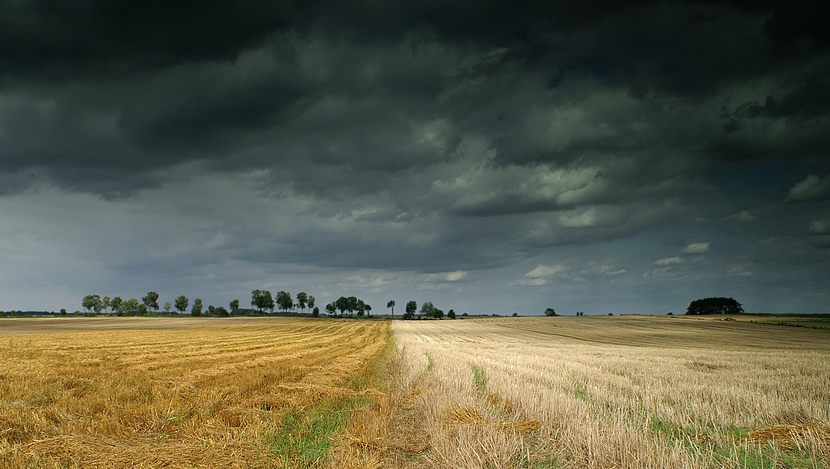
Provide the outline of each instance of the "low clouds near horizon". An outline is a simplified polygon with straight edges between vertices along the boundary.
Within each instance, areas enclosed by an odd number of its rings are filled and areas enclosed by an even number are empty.
[[[0,22],[0,309],[78,309],[85,293],[138,298],[152,289],[169,301],[181,293],[220,306],[237,297],[246,305],[252,289],[306,291],[325,303],[343,294],[361,296],[379,312],[391,298],[401,306],[411,299],[460,312],[541,314],[545,308],[591,314],[682,311],[695,298],[730,295],[755,312],[826,312],[830,293],[830,39],[826,26],[830,10],[824,2],[650,1],[624,3],[508,2],[353,2],[127,2],[40,0],[6,5]]]

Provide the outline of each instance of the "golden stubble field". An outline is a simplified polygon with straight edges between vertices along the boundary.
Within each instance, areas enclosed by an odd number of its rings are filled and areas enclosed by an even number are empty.
[[[372,398],[378,365],[389,343],[389,322],[267,318],[263,319],[157,318],[59,318],[36,320],[3,320],[0,324],[0,467],[16,468],[237,467],[309,467],[324,459],[331,433],[349,417],[352,408]]]
[[[183,318],[65,318],[0,321],[0,468],[250,467],[416,468],[828,468],[830,457],[830,323],[819,321],[740,318],[596,317],[510,318],[391,322],[321,319]]]
[[[352,421],[351,428],[341,436],[333,454],[356,467],[374,467],[503,468],[828,468],[830,459],[830,328],[788,327],[715,318],[627,317],[557,317],[394,322],[397,348],[387,394]]]

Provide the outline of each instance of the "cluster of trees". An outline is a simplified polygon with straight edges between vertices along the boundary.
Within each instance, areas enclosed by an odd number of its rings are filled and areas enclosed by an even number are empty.
[[[310,295],[305,292],[301,292],[296,295],[296,303],[290,292],[284,291],[279,291],[276,295],[276,301],[269,291],[256,289],[251,292],[251,305],[260,312],[262,312],[267,309],[271,312],[278,306],[284,312],[298,308],[304,313],[307,307],[315,316],[319,315],[319,309],[315,305],[316,300],[314,296]]]
[[[86,295],[82,300],[82,306],[85,311],[92,312],[96,314],[113,312],[122,315],[143,315],[160,312],[159,293],[151,291],[139,301],[136,297],[125,300],[118,296],[112,297],[95,294]],[[315,298],[304,292],[297,293],[296,301],[289,292],[281,291],[276,294],[276,302],[270,291],[260,290],[253,290],[251,304],[260,314],[267,310],[273,312],[276,306],[285,312],[299,308],[304,312],[307,307],[315,316],[319,314],[319,308],[315,307]],[[217,307],[210,305],[205,308],[202,298],[196,298],[191,305],[190,300],[186,295],[179,295],[172,303],[168,301],[163,304],[164,311],[170,314],[175,310],[182,314],[188,311],[194,316],[208,315],[227,316],[239,314],[243,312],[251,313],[254,311],[240,309],[240,299],[234,299],[229,304],[229,309],[222,306]]]
[[[152,291],[145,296],[141,298],[141,303],[137,298],[132,298],[125,300],[119,296],[111,297],[94,294],[86,295],[82,300],[82,307],[87,311],[91,311],[97,314],[104,312],[108,313],[111,311],[121,315],[149,314],[152,311],[159,312],[159,303],[158,305],[159,294]],[[168,309],[169,311],[169,303],[167,303]]]
[[[82,307],[87,311],[98,314],[111,312],[120,315],[143,315],[155,313],[159,313],[160,308],[159,301],[159,296],[158,292],[150,291],[140,301],[136,298],[123,299],[119,296],[112,297],[95,294],[86,295],[82,300]],[[202,298],[196,298],[190,310],[191,315],[198,316],[205,314],[219,316],[230,316],[232,311],[236,312],[239,308],[239,299],[230,302],[231,312],[227,308],[210,305],[205,310]],[[166,301],[163,306],[165,313],[172,314],[174,306],[180,314],[184,314],[190,304],[189,299],[184,295],[179,295],[173,303]]]
[[[372,307],[361,299],[354,296],[344,297],[346,296],[341,296],[336,300],[326,305],[325,309],[328,314],[333,316],[339,311],[341,317],[346,311],[351,318],[355,312],[358,317],[369,316],[372,310]]]
[[[443,310],[435,307],[430,301],[423,303],[420,309],[420,313],[419,318],[438,319],[442,319],[445,314]],[[408,301],[405,307],[405,314],[403,315],[403,319],[416,319],[416,311],[418,311],[417,304],[415,301]],[[455,311],[451,309],[447,312],[446,316],[451,319],[455,319],[457,317]]]
[[[688,315],[719,314],[738,314],[744,312],[741,304],[732,298],[718,297],[698,299],[691,302],[688,307],[686,313]]]

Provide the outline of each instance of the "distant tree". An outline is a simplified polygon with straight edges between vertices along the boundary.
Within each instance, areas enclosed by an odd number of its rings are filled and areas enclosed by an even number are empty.
[[[434,316],[435,307],[434,306],[430,301],[423,303],[420,310],[420,314],[425,317],[431,318],[435,317]]]
[[[350,296],[347,300],[347,309],[349,313],[350,316],[352,316],[354,312],[358,309],[358,302],[359,300],[354,296]]]
[[[283,312],[285,312],[293,308],[294,304],[293,298],[289,292],[283,291],[277,292],[276,304],[279,305]]]
[[[230,315],[229,311],[225,308],[221,306],[216,308],[215,309],[215,313],[217,316],[224,317],[229,317]]]
[[[152,291],[148,292],[146,296],[142,297],[142,301],[144,305],[146,305],[148,309],[152,309],[158,311],[159,307],[158,303],[159,295],[158,293]]]
[[[62,316],[66,316],[67,314],[67,310],[64,308],[63,307],[60,311],[60,313]]]
[[[319,317],[320,311],[320,309],[319,308],[315,306],[312,311],[312,317]]]
[[[336,314],[337,308],[336,300],[332,302],[327,304],[326,303],[325,309],[327,313],[327,314],[332,315]]]
[[[361,317],[365,315],[366,311],[366,306],[365,302],[361,299],[358,299],[357,302],[356,308],[358,316],[360,316]]]
[[[301,309],[301,312],[304,312],[304,310],[308,303],[308,294],[304,292],[298,292],[296,298],[297,302],[297,306]]]
[[[367,304],[364,303],[364,310],[367,316],[369,316],[371,315],[372,307],[371,305]]]
[[[546,308],[544,312],[544,315],[547,316],[558,316],[558,315],[553,308]]]
[[[207,309],[207,315],[212,316],[216,315],[216,309],[213,305],[209,305]]]
[[[110,304],[110,305],[114,312],[115,312],[119,315],[123,315],[124,312],[123,307],[123,300],[120,296],[116,296],[111,299]]]
[[[165,312],[170,313],[172,308],[172,305],[170,301],[165,301],[164,306],[164,308]]]
[[[307,305],[309,309],[311,309],[315,308],[315,302],[316,300],[314,296],[310,295],[308,295],[308,300]],[[319,310],[318,308],[318,312],[319,314]]]
[[[440,309],[436,308],[433,311],[432,316],[433,318],[438,319],[442,319],[444,316],[444,311]]]
[[[102,299],[102,307],[107,314],[109,312],[109,308],[111,304],[111,298],[108,296],[104,296]]]
[[[349,308],[349,299],[343,296],[340,296],[335,302],[336,309],[340,311],[340,316],[342,316],[344,312],[348,310]]]
[[[82,301],[82,306],[88,311],[94,311],[97,313],[101,311],[102,305],[102,301],[100,296],[96,294],[91,294],[84,297]]]
[[[201,316],[203,308],[203,303],[201,298],[196,298],[194,301],[191,311],[192,316]]]
[[[147,315],[150,311],[149,307],[146,304],[142,303],[138,305],[138,314],[142,316],[143,316]]]
[[[405,312],[404,319],[411,319],[415,316],[414,315],[417,310],[417,303],[414,300],[408,301],[405,307]]]
[[[181,313],[179,314],[184,314],[188,306],[189,302],[188,298],[184,295],[179,295],[175,300],[175,304],[174,302],[175,308]]]
[[[258,289],[256,289],[251,292],[251,305],[256,308],[261,312],[263,308],[260,306],[263,293],[263,291]]]
[[[261,313],[264,309],[268,309],[273,312],[275,305],[273,298],[270,292],[265,290],[253,290],[252,293],[252,297],[251,304],[257,308]]]
[[[450,319],[456,319],[456,314],[453,309],[450,309],[447,314],[447,317]]]
[[[732,298],[717,297],[694,300],[690,303],[687,309],[686,315],[720,314],[738,314],[744,312],[742,305]]]
[[[236,314],[240,306],[240,302],[239,299],[235,299],[231,301],[229,305],[233,314]]]
[[[512,315],[512,317],[518,317],[518,313],[516,312],[515,311]]]
[[[122,303],[123,305],[123,309],[126,314],[133,315],[138,314],[139,310],[139,301],[135,298],[130,298]]]
[[[390,300],[387,304],[386,308],[391,308],[391,315],[394,316],[394,310],[395,304],[396,306],[395,300]]]
[[[276,304],[270,292],[265,290],[264,295],[263,302],[264,308],[268,309],[270,311],[269,312],[273,313]]]

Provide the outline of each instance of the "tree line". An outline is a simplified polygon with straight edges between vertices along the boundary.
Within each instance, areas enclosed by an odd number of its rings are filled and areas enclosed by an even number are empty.
[[[119,296],[112,297],[90,294],[83,297],[81,304],[85,311],[97,314],[138,315],[158,314],[162,308],[166,314],[185,314],[188,310],[192,316],[208,315],[213,316],[249,315],[273,313],[276,308],[285,313],[299,309],[303,313],[307,310],[314,317],[318,317],[320,313],[315,297],[305,292],[300,292],[293,296],[290,292],[280,291],[274,294],[267,290],[256,289],[251,292],[251,309],[242,309],[239,298],[230,301],[228,309],[223,306],[216,307],[212,305],[205,307],[202,298],[194,298],[192,305],[187,295],[179,295],[173,302],[165,301],[162,307],[159,303],[160,295],[152,290],[140,299],[132,298],[125,300]],[[356,296],[342,296],[324,306],[325,311],[329,316],[370,317],[373,310],[372,306]],[[403,319],[441,319],[445,317],[445,312],[428,301],[422,304],[418,314],[418,304],[412,299],[406,303]],[[395,300],[391,300],[386,304],[394,318]],[[448,318],[455,319],[457,314],[451,308],[446,314]]]

